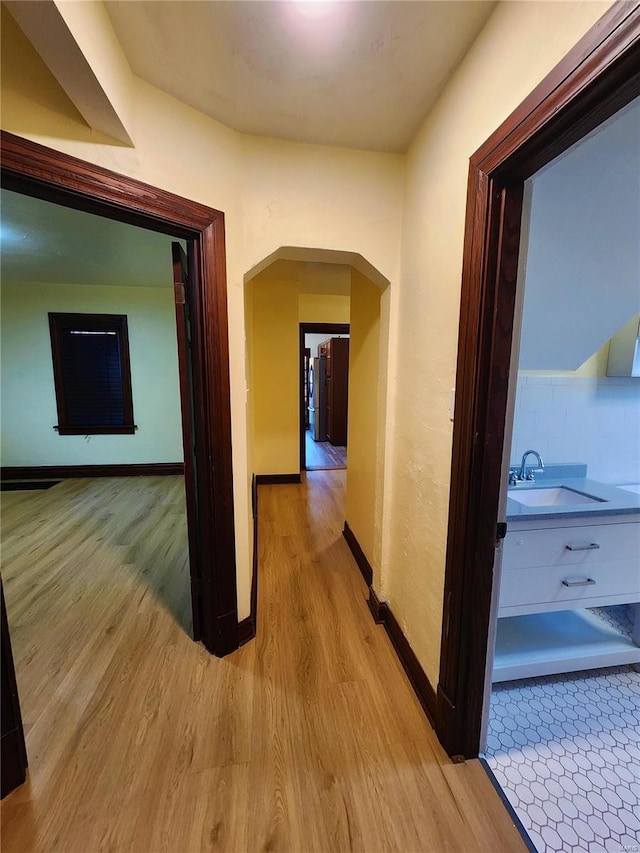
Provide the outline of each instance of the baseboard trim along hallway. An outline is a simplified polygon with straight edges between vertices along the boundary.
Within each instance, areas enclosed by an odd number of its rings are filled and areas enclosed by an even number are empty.
[[[368,560],[355,535],[349,526],[348,522],[344,521],[343,536],[349,547],[359,569],[367,586],[371,586],[373,579],[373,570]]]
[[[291,473],[289,474],[259,474],[255,475],[256,483],[258,485],[276,485],[297,484],[301,483],[301,473]]]
[[[437,728],[437,699],[436,694],[427,677],[402,629],[387,602],[379,601],[373,587],[369,587],[368,605],[376,623],[383,625],[391,641],[400,662],[405,671],[425,714],[433,727]]]
[[[436,694],[405,635],[387,602],[380,602],[373,588],[373,570],[353,531],[345,520],[343,531],[343,536],[369,589],[368,605],[375,622],[384,626],[393,646],[426,715],[432,725],[436,728],[437,712],[437,699]]]

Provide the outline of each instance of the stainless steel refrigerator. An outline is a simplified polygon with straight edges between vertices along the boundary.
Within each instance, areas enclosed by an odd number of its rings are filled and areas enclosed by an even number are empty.
[[[315,441],[327,441],[326,426],[326,358],[311,358],[309,365],[309,429]]]

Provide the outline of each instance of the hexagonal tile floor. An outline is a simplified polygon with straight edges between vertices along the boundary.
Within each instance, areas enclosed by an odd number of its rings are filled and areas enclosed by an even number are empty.
[[[614,667],[496,684],[493,689],[486,754],[487,761],[539,853],[621,853],[625,851],[640,851],[640,673],[629,667]],[[628,630],[629,621],[628,608],[611,607],[602,616]]]

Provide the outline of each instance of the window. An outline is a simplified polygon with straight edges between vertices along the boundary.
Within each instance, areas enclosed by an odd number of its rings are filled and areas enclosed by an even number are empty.
[[[106,315],[49,313],[49,318],[58,419],[57,429],[60,435],[95,434],[134,434],[133,410],[127,326],[126,315]]]

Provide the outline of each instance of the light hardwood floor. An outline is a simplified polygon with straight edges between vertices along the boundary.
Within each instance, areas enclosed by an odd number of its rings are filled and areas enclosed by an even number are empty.
[[[477,761],[453,766],[437,743],[381,626],[374,625],[365,602],[366,588],[342,538],[344,471],[309,473],[303,485],[260,487],[259,637],[223,660],[213,658],[187,636],[189,602],[182,480],[170,477],[67,481],[45,492],[3,494],[3,575],[30,761],[30,780],[2,802],[2,842],[5,853],[32,851],[245,851],[359,851],[516,853],[526,849]]]

